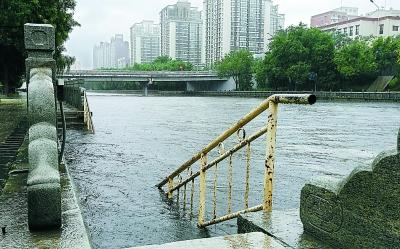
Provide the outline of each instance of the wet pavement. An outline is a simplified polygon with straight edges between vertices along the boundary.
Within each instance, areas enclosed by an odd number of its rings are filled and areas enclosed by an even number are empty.
[[[78,132],[70,132],[66,151],[70,172],[76,185],[85,221],[95,248],[117,248],[164,243],[176,241],[237,233],[236,220],[201,230],[196,227],[196,218],[192,219],[190,213],[175,202],[171,203],[153,186],[232,124],[260,103],[262,99],[203,97],[140,97],[129,95],[92,95],[88,98],[93,115],[96,134],[85,134]],[[395,148],[397,131],[400,125],[400,103],[345,102],[320,102],[312,106],[280,106],[278,119],[277,152],[274,192],[274,210],[298,209],[301,188],[308,180],[320,176],[343,177],[357,166],[373,159],[380,151]],[[252,145],[252,159],[250,197],[250,206],[261,204],[265,146],[264,139],[260,139]],[[243,152],[234,157],[234,210],[243,209],[243,204],[245,161]],[[225,213],[227,189],[226,178],[227,167],[226,162],[219,166],[219,175],[217,210],[220,215]],[[246,128],[246,133],[250,134],[266,123],[267,113],[254,120],[253,124]],[[207,203],[207,218],[211,218],[211,202]],[[233,138],[224,145],[226,149],[235,142]],[[207,199],[211,198],[213,192],[207,191]]]
[[[62,227],[59,229],[46,230],[38,231],[30,231],[28,227],[27,183],[28,171],[29,166],[27,160],[27,141],[26,139],[19,152],[15,161],[11,166],[11,170],[6,184],[0,196],[0,226],[2,229],[0,236],[0,248],[4,249],[25,248],[38,248],[42,249],[46,248],[63,249],[87,249],[91,248],[87,233],[78,204],[74,189],[73,184],[67,170],[63,164],[60,168],[61,191]]]

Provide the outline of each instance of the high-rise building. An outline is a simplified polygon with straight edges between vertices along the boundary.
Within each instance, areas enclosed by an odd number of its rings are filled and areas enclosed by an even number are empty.
[[[111,38],[111,42],[100,42],[100,44],[94,46],[93,51],[93,69],[108,68],[120,68],[129,65],[129,43],[123,40],[123,35],[118,35],[118,34]]]
[[[189,62],[197,66],[201,65],[202,61],[201,59],[202,43],[202,25],[201,12],[195,7],[191,7],[190,1],[182,0],[178,0],[177,4],[165,6],[160,13],[161,37],[161,54],[176,59],[180,59],[184,61]]]
[[[129,42],[123,40],[123,35],[121,34],[116,34],[115,36],[111,38],[111,44],[110,42],[111,50],[111,57],[112,67],[115,68],[121,68],[125,67],[129,65]]]
[[[271,7],[270,18],[271,16],[270,24],[271,22],[270,33],[273,36],[280,30],[284,29],[285,16],[284,14],[280,14],[279,11],[278,5],[272,5]]]
[[[263,54],[267,49],[268,41],[273,37],[278,30],[283,28],[285,16],[278,13],[278,6],[273,4],[271,0],[204,0],[204,7],[205,44],[204,55],[207,66],[221,60],[228,52],[240,49],[247,49],[254,54]]]
[[[160,25],[156,24],[152,21],[143,21],[133,25],[130,30],[131,48],[131,64],[139,63],[150,63],[160,55]]]
[[[96,69],[106,68],[110,68],[112,67],[111,60],[111,48],[110,43],[106,42],[100,42],[100,44],[99,45],[95,45],[93,51],[93,68]]]

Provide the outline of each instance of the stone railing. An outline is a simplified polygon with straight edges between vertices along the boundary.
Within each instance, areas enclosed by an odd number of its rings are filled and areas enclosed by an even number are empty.
[[[64,88],[64,98],[65,102],[72,106],[76,108],[80,111],[83,111],[84,109],[84,92],[87,91],[83,88],[78,86],[69,85],[65,85]]]
[[[323,241],[329,242],[337,248],[400,248],[400,131],[397,140],[397,148],[391,151],[383,152],[376,158],[372,164],[356,168],[346,179],[339,181],[327,179],[321,179],[305,185],[301,192],[300,216],[306,233],[310,234]]]
[[[60,178],[58,166],[58,146],[57,142],[56,117],[55,74],[55,62],[52,57],[55,46],[55,38],[54,28],[50,25],[25,24],[24,28],[25,34],[25,46],[29,56],[26,60],[26,70],[28,89],[28,118],[30,127],[29,130],[29,146],[28,150],[29,158],[29,171],[27,183],[28,193],[28,223],[30,229],[47,229],[53,227],[60,227],[61,223],[61,195]]]

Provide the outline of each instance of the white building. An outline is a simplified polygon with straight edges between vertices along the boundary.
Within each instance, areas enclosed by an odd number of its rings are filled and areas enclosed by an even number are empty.
[[[124,65],[125,68],[129,63],[129,44],[127,41],[123,41],[123,35],[118,34],[111,38],[111,42],[100,42],[100,44],[94,46],[93,51],[93,69],[110,68],[116,68],[120,65]]]
[[[123,35],[121,34],[117,34],[111,38],[110,47],[111,45],[111,64],[112,68],[120,68],[122,64],[123,66],[124,64],[123,68],[129,65],[129,42],[125,41],[124,42]]]
[[[150,63],[156,59],[157,57],[161,55],[160,46],[160,25],[156,24],[152,21],[143,21],[133,25],[130,30],[131,48],[131,64],[139,63]]]
[[[273,5],[272,0],[204,0],[204,13],[203,18],[205,30],[205,34],[204,38],[205,46],[203,52],[203,57],[207,65],[211,65],[220,60],[229,52],[240,49],[247,49],[254,54],[263,54],[267,49],[268,41],[274,36],[276,32],[284,26],[284,15],[278,14],[278,7]]]
[[[111,58],[111,47],[110,43],[106,42],[100,42],[100,44],[99,45],[95,45],[93,49],[93,68],[95,69],[106,68],[110,68],[112,67]]]
[[[270,18],[270,27],[269,34],[271,34],[273,36],[280,30],[284,29],[285,16],[284,14],[280,14],[279,11],[278,5],[271,5]]]
[[[202,46],[202,25],[201,12],[195,7],[191,7],[191,3],[185,0],[179,0],[176,4],[165,6],[160,13],[161,37],[161,54],[169,57],[173,59],[179,59],[193,64],[194,65],[198,66],[202,64],[201,56]]]
[[[383,37],[400,35],[400,29],[399,31],[400,23],[400,16],[392,16],[372,17],[366,16],[364,17],[360,17],[346,21],[329,25],[319,27],[322,31],[335,32],[341,33],[353,38],[360,36],[372,36],[376,37],[383,36]]]

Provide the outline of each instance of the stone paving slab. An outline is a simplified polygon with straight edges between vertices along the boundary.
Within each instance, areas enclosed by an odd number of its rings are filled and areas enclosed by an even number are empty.
[[[4,249],[19,248],[47,248],[70,249],[85,249],[91,247],[74,191],[71,179],[65,167],[61,165],[60,169],[61,175],[62,215],[62,227],[56,230],[35,232],[30,232],[28,228],[27,191],[26,180],[27,182],[27,175],[26,171],[21,171],[22,173],[10,175],[0,197],[0,228],[5,227],[5,233],[0,232],[0,248]],[[11,167],[18,170],[25,170],[29,167],[27,163],[21,162]]]
[[[243,248],[248,249],[282,249],[286,248],[273,238],[267,235],[260,232],[253,232],[253,233],[230,235],[221,237],[217,237],[201,239],[182,241],[170,243],[159,245],[153,245],[147,246],[135,247],[129,248],[132,249],[190,249],[239,249]]]
[[[239,216],[237,221],[239,233],[260,232],[270,235],[282,244],[287,248],[306,249],[312,249],[316,248],[321,249],[333,249],[333,247],[322,242],[307,234],[304,234],[303,227],[298,209],[293,209],[284,211],[274,210],[269,214],[262,212],[249,213]]]

